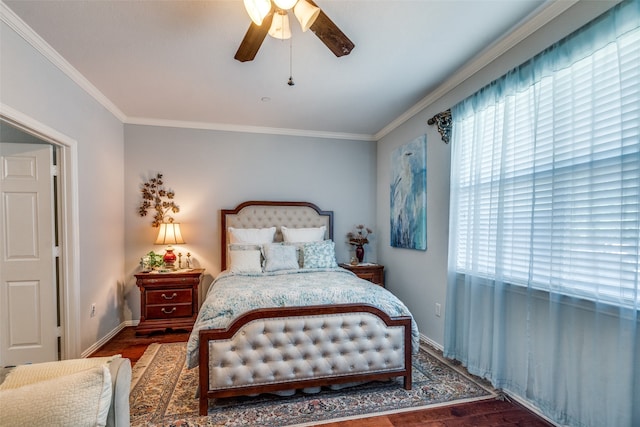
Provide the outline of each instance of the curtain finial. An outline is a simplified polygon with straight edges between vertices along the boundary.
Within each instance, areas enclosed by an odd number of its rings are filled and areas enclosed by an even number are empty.
[[[437,114],[427,121],[427,124],[430,125],[436,124],[439,132],[444,143],[449,143],[450,139],[452,125],[451,108],[445,111]]]

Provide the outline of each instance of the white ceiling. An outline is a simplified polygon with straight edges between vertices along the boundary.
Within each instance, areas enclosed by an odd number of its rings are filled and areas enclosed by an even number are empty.
[[[224,129],[297,131],[348,136],[359,139],[373,139],[418,104],[458,70],[535,11],[542,10],[546,0],[434,0],[356,1],[320,0],[315,1],[356,45],[351,54],[340,58],[334,56],[311,31],[302,33],[296,20],[292,20],[292,75],[296,86],[288,86],[290,63],[290,43],[266,37],[254,61],[242,63],[232,59],[250,23],[241,0],[198,1],[102,0],[4,0],[5,4],[112,103],[111,108],[127,123],[180,124]]]

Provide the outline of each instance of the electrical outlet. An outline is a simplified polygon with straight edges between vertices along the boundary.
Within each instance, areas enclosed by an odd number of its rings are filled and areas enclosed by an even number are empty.
[[[91,306],[90,317],[94,317],[96,312],[96,303],[93,303]]]
[[[440,317],[441,315],[441,305],[440,303],[436,303],[435,306],[435,315],[436,317]]]

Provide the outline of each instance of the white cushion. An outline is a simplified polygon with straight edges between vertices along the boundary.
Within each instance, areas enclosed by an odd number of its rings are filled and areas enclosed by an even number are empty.
[[[276,230],[276,227],[262,228],[248,228],[244,229],[231,227],[228,227],[230,243],[246,243],[261,244],[273,242]]]
[[[12,369],[5,379],[0,385],[0,390],[11,389],[72,374],[90,369],[96,367],[100,367],[111,362],[113,360],[122,356],[120,355],[114,355],[115,356],[73,359],[58,361],[20,365]]]
[[[260,272],[262,271],[261,262],[261,252],[258,250],[234,250],[229,252],[230,260],[231,264],[229,270],[234,273],[249,273]]]
[[[91,426],[105,426],[112,395],[112,387],[109,369],[103,365],[72,374],[30,384],[20,387],[0,391],[0,425],[49,426],[72,426],[76,427]]]
[[[265,261],[264,271],[273,271],[293,269],[297,269],[299,268],[297,251],[295,246],[290,246],[279,244],[268,244],[263,246]]]
[[[281,228],[284,242],[308,242],[323,241],[325,234],[326,230],[326,226],[317,227],[311,228],[289,228],[283,225]]]

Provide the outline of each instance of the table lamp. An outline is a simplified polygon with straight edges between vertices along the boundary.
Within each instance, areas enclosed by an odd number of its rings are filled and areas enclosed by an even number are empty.
[[[174,249],[171,245],[176,244],[184,244],[185,242],[182,237],[179,223],[172,223],[164,223],[160,224],[157,238],[154,244],[161,245],[168,245],[166,252],[163,257],[163,259],[166,269],[175,270],[176,255],[173,253]]]

